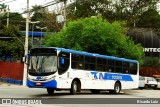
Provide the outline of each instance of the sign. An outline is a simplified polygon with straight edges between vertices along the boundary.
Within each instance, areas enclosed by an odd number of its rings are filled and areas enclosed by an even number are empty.
[[[144,47],[143,52],[160,52],[160,48],[145,48]]]

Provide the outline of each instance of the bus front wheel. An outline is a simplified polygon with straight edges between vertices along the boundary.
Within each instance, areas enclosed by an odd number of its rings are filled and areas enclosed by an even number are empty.
[[[49,95],[53,95],[54,93],[54,89],[50,88],[47,88],[47,91]]]
[[[73,81],[71,85],[70,93],[71,95],[75,95],[77,93],[78,87],[77,81]]]

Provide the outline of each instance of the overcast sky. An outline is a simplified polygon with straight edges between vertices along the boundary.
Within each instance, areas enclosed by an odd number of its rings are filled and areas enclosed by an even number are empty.
[[[27,0],[0,0],[0,4],[6,3],[4,4],[9,5],[10,11],[11,12],[17,12],[21,13],[25,11],[26,9],[27,4]],[[35,5],[42,5],[42,6],[52,1],[55,1],[53,0],[29,0],[29,2],[30,8]]]

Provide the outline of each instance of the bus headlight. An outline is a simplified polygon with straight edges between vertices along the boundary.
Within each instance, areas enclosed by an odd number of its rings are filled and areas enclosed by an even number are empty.
[[[50,78],[46,79],[46,81],[56,80],[55,79],[56,76],[53,76]]]
[[[28,80],[32,80],[33,79],[28,76],[27,78]]]

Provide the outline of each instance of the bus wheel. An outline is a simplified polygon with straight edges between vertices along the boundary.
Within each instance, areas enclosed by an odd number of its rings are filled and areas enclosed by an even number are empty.
[[[54,89],[50,88],[47,88],[47,91],[49,95],[53,95],[54,93]]]
[[[89,90],[94,94],[96,94],[100,93],[100,90],[93,89]]]
[[[116,82],[114,86],[114,90],[110,90],[109,93],[114,94],[119,94],[121,90],[121,86],[119,82]]]
[[[78,87],[77,81],[73,81],[71,85],[70,93],[71,95],[75,95],[77,93]]]
[[[147,89],[149,87],[145,84],[144,88]]]

